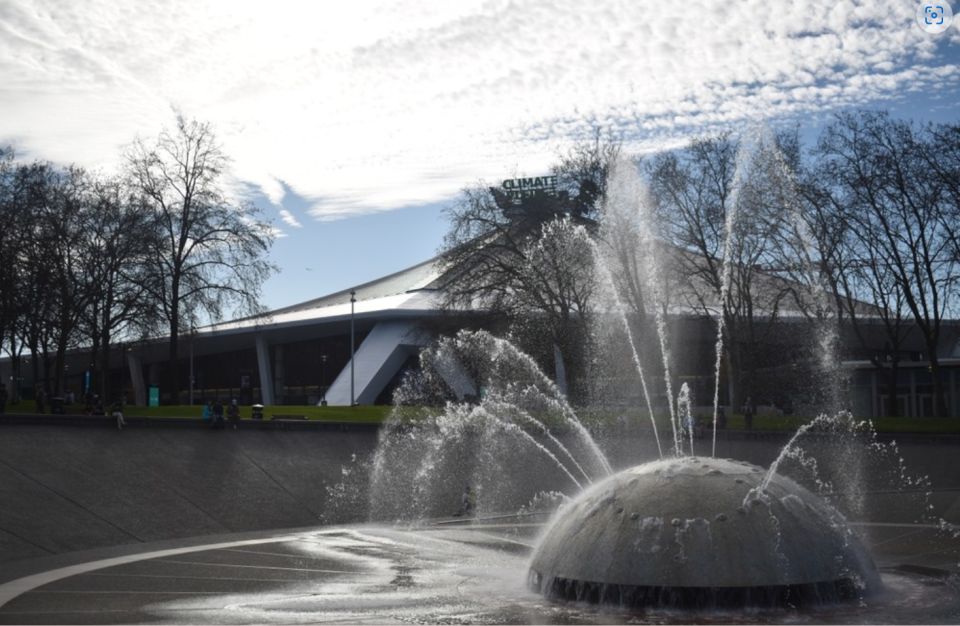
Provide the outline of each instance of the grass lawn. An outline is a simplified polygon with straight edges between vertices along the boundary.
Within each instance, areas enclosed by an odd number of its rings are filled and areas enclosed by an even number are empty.
[[[881,417],[871,421],[877,433],[933,433],[960,434],[960,419],[952,418],[918,418],[896,417]],[[755,416],[753,422],[753,428],[757,430],[784,431],[794,431],[805,423],[810,422],[811,417],[792,416]],[[728,419],[728,428],[735,429],[744,429],[743,415],[736,414]]]
[[[375,405],[350,407],[342,406],[330,406],[322,407],[310,405],[277,405],[264,407],[264,420],[280,415],[304,415],[310,420],[341,422],[378,423],[384,421],[392,407]],[[173,405],[171,406],[149,407],[129,406],[125,408],[125,415],[134,416],[161,417],[202,417],[203,406]],[[240,406],[240,419],[250,419],[252,410],[250,406]]]
[[[960,434],[960,418],[931,418],[881,417],[873,420],[874,427],[878,433],[927,433]],[[754,416],[753,430],[793,432],[813,418],[807,416],[790,415],[778,416],[764,416]],[[607,410],[579,412],[585,424],[601,424],[612,419],[617,419],[614,413]],[[649,417],[646,411],[638,413],[634,411],[619,411],[616,415],[623,415],[623,419],[630,424],[637,425],[641,428],[651,430]],[[744,417],[740,414],[734,414],[727,417],[727,430],[745,430]],[[671,425],[667,415],[656,415],[657,428],[661,435],[670,432]],[[712,427],[712,422],[700,419],[709,431]]]
[[[279,405],[264,407],[264,419],[269,419],[276,415],[304,415],[311,420],[342,422],[378,423],[386,419],[392,407],[388,406],[363,406],[349,407],[333,406],[321,407],[309,405],[301,406]],[[123,408],[125,416],[166,418],[185,417],[202,417],[203,405],[174,405],[154,407],[146,407],[128,405]],[[12,413],[35,413],[35,403],[31,400],[25,400],[15,405],[8,405],[7,410]],[[79,404],[65,407],[66,413],[83,413],[84,407]],[[251,419],[251,406],[240,406],[241,419]],[[111,407],[106,405],[105,410],[109,413]],[[49,414],[49,403],[45,410]]]
[[[310,420],[338,422],[381,423],[388,417],[393,407],[378,405],[366,405],[353,407],[335,406],[322,407],[310,405],[277,405],[264,407],[264,418],[269,419],[278,415],[304,415]],[[929,418],[881,417],[872,421],[878,433],[931,433],[960,434],[960,418]],[[649,418],[646,411],[597,409],[578,409],[577,413],[586,426],[602,426],[621,417],[627,424],[636,425],[643,429],[650,429]],[[168,417],[202,417],[202,405],[178,405],[154,407],[128,406],[124,410],[125,416]],[[753,429],[765,431],[793,431],[810,420],[807,416],[755,416]],[[16,405],[7,405],[7,411],[14,413],[35,413],[35,403],[31,400],[25,400]],[[744,420],[741,414],[728,415],[727,430],[744,430]],[[403,418],[416,422],[422,410],[417,407],[404,407]],[[657,427],[662,435],[670,430],[669,418],[664,415],[657,415]],[[251,419],[251,406],[240,406],[241,419]],[[83,407],[76,404],[65,409],[69,413],[83,412]]]

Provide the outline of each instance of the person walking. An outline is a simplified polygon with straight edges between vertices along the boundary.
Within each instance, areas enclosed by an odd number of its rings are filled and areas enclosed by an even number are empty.
[[[117,430],[121,431],[126,424],[123,413],[123,401],[118,399],[112,406],[112,415],[116,422]]]
[[[744,413],[745,429],[750,431],[753,427],[754,409],[753,407],[752,398],[748,397],[744,406]]]

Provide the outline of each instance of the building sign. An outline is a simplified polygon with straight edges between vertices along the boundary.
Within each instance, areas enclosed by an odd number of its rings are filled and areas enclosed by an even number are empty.
[[[532,197],[543,194],[553,195],[555,193],[557,184],[557,176],[553,175],[545,176],[509,179],[503,181],[502,188],[514,204],[519,204],[523,199]]]

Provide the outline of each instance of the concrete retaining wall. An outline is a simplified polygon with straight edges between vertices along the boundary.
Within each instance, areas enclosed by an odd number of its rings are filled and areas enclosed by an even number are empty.
[[[103,425],[88,427],[0,424],[0,563],[90,548],[209,534],[318,525],[327,505],[327,487],[340,481],[342,465],[349,464],[352,453],[368,454],[375,447],[376,431],[284,430],[169,428],[128,427],[122,433]]]

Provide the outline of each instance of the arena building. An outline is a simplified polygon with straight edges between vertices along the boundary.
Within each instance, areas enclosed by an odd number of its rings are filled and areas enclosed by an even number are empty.
[[[213,398],[237,398],[242,404],[289,405],[320,404],[339,405],[388,403],[405,370],[416,366],[419,351],[438,335],[467,326],[484,326],[484,312],[476,311],[453,316],[440,310],[443,280],[437,257],[356,287],[255,316],[203,327],[181,335],[179,398],[163,387],[169,346],[165,337],[113,347],[110,388],[124,390],[128,400],[142,406],[152,402],[198,404]],[[849,327],[841,329],[842,354],[849,381],[850,406],[858,417],[879,417],[896,411],[900,416],[923,417],[933,416],[932,380],[919,331],[909,332],[900,352],[893,355],[885,345],[881,321],[865,314],[858,339]],[[700,398],[712,397],[716,324],[714,319],[680,307],[671,311],[672,336],[682,338],[682,350],[677,350],[674,371]],[[960,321],[945,321],[942,328],[940,360],[949,416],[960,417]],[[803,320],[794,312],[780,311],[781,322],[796,325],[797,332],[778,332],[765,348],[774,363],[757,373],[771,380],[762,387],[773,389],[790,373]],[[89,387],[90,355],[78,349],[67,356],[66,389],[80,397]],[[0,374],[28,398],[35,387],[29,357],[23,357],[15,368],[7,358],[0,361]],[[773,392],[755,398],[753,403],[789,412],[791,401]],[[461,383],[456,395],[469,394],[469,386]],[[891,380],[893,362],[897,364],[896,381]]]

